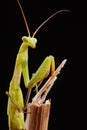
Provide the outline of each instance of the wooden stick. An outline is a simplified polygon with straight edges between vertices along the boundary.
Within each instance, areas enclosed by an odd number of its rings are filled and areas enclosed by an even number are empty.
[[[62,62],[55,71],[51,77],[50,77],[39,91],[32,100],[32,102],[27,105],[27,114],[28,112],[25,124],[26,128],[26,130],[48,130],[48,124],[50,112],[50,108],[51,104],[49,100],[46,100],[45,102],[46,97],[48,93],[52,87],[54,83],[57,78],[57,76],[60,72],[61,70],[64,66],[67,60],[66,59],[62,61]]]
[[[26,123],[25,121],[26,130],[48,130],[48,125],[50,112],[50,108],[51,104],[50,101],[46,101],[46,103],[44,104],[38,105],[31,103],[28,104],[27,109],[30,113],[31,114],[27,114]]]

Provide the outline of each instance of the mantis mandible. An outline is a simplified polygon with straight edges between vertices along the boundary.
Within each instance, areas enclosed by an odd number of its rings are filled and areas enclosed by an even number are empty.
[[[16,60],[15,65],[13,76],[11,82],[10,80],[9,92],[6,92],[6,93],[8,96],[8,103],[7,112],[8,116],[9,130],[25,130],[24,116],[24,112],[23,111],[25,107],[24,105],[23,96],[20,85],[21,79],[21,75],[23,75],[24,82],[25,86],[29,90],[34,87],[45,78],[49,75],[49,74],[51,70],[51,76],[55,70],[55,63],[53,55],[52,57],[51,55],[46,57],[39,68],[31,79],[29,78],[28,61],[28,47],[34,48],[36,47],[37,39],[34,37],[35,35],[41,27],[53,17],[59,13],[63,11],[69,11],[67,10],[62,10],[58,11],[52,15],[39,26],[33,34],[32,38],[30,35],[30,31],[24,14],[23,10],[19,1],[20,0],[17,0],[18,3],[23,16],[26,27],[27,28],[28,36],[24,36],[22,37],[22,41],[23,41],[19,49]]]

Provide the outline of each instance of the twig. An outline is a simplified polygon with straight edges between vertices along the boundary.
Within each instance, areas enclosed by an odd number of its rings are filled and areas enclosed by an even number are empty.
[[[52,87],[55,81],[57,79],[57,75],[60,74],[61,69],[63,68],[67,60],[67,59],[64,59],[60,65],[58,67],[55,71],[52,76],[46,81],[46,83],[43,85],[43,87],[39,90],[39,92],[35,95],[35,97],[32,99],[32,103],[43,103],[45,100],[48,93]],[[42,98],[41,98],[41,95],[43,94]],[[43,93],[44,93],[44,94]]]

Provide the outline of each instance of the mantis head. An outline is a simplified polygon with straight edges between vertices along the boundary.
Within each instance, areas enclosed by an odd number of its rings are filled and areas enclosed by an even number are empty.
[[[27,36],[23,36],[22,39],[23,41],[26,45],[32,47],[30,48],[35,48],[36,47],[37,39],[33,37]]]

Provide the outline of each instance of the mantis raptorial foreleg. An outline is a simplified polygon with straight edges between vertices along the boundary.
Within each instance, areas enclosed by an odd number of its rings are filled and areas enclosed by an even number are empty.
[[[43,61],[41,65],[33,76],[31,80],[29,81],[28,88],[32,88],[36,86],[36,84],[40,82],[49,75],[49,74],[51,70],[51,76],[55,70],[55,64],[54,57],[50,55],[51,56],[47,56],[44,61]]]
[[[39,26],[33,34],[33,35],[31,38],[30,33],[28,26],[24,13],[21,6],[19,2],[19,0],[17,0],[18,3],[22,13],[25,23],[28,33],[29,36],[26,36],[22,37],[22,41],[23,41],[18,53],[17,56],[16,60],[15,65],[13,76],[9,86],[9,92],[7,92],[8,98],[8,105],[7,110],[9,126],[9,130],[25,130],[24,118],[24,114],[23,111],[25,107],[24,105],[23,96],[20,85],[21,79],[21,75],[23,75],[25,87],[28,88],[28,95],[30,90],[31,92],[31,88],[35,87],[40,82],[49,75],[49,74],[51,70],[51,75],[52,75],[55,69],[55,63],[54,58],[53,56],[49,56],[45,58],[45,59],[37,71],[31,79],[31,81],[29,77],[28,62],[28,47],[34,48],[36,47],[37,39],[33,37],[35,36],[35,35],[42,26],[53,17],[57,14],[63,11],[68,11],[66,10],[62,10],[58,11],[52,15]],[[27,97],[27,102],[28,100],[29,94]]]
[[[25,102],[25,109],[26,107],[27,102],[28,104],[29,96],[30,88],[32,88],[36,86],[36,91],[37,93],[38,89],[39,86],[45,78],[49,75],[49,74],[51,70],[51,76],[55,70],[55,62],[54,57],[50,55],[51,56],[47,56],[44,60],[41,65],[33,76],[31,80],[29,81],[28,88],[29,88],[27,94]],[[37,84],[40,82],[40,83],[38,86]]]

